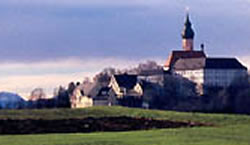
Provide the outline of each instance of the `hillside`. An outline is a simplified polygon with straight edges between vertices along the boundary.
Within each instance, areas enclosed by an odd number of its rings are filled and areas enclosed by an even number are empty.
[[[137,118],[141,117],[165,120],[199,122],[215,124],[212,126],[188,128],[164,129],[156,129],[145,131],[114,132],[105,132],[82,134],[83,133],[71,134],[63,134],[17,135],[10,135],[0,136],[0,145],[17,145],[21,144],[26,145],[34,145],[32,144],[41,145],[78,145],[82,144],[95,145],[114,145],[118,144],[123,145],[153,145],[151,144],[160,145],[194,145],[192,144],[201,145],[212,145],[216,144],[225,145],[250,145],[250,116],[240,115],[214,114],[190,113],[186,113],[170,111],[144,110],[119,107],[93,107],[93,108],[70,110],[71,109],[37,110],[0,110],[0,120],[9,119],[47,119],[49,120],[82,118],[91,117],[98,118],[106,116],[106,117],[116,116],[114,117],[125,116]]]
[[[157,119],[163,120],[180,121],[192,121],[204,123],[210,123],[220,125],[225,125],[239,123],[250,123],[250,116],[244,115],[217,114],[192,113],[170,111],[148,110],[132,108],[118,107],[92,107],[84,109],[44,109],[38,110],[40,109],[30,110],[0,110],[0,120],[13,119],[21,120],[28,119],[36,119],[34,120],[42,119],[47,120],[70,119],[80,119],[88,117],[93,117],[97,118],[102,117],[117,117],[121,116],[134,117],[139,117]]]
[[[0,110],[0,120],[9,119],[46,119],[50,120],[80,118],[93,117],[95,118],[116,116],[117,117],[121,116],[140,117],[168,120],[181,121],[196,121],[206,123],[212,123],[216,126],[204,127],[168,129],[156,129],[145,131],[114,132],[106,132],[82,134],[83,133],[71,134],[63,134],[17,135],[8,135],[0,136],[0,145],[34,145],[32,144],[41,145],[78,145],[82,144],[95,145],[138,145],[188,145],[212,145],[216,144],[225,145],[250,145],[250,116],[240,115],[212,114],[190,113],[185,113],[169,111],[146,110],[117,107],[94,107],[93,108],[70,110],[71,109],[38,110]]]

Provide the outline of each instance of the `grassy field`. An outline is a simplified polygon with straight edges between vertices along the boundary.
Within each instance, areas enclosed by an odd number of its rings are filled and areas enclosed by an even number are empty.
[[[0,145],[169,145],[235,145],[250,145],[250,116],[240,115],[211,114],[191,113],[183,113],[171,111],[153,111],[137,109],[131,109],[119,107],[93,107],[93,108],[70,110],[71,109],[51,110],[32,110],[12,111],[0,110],[0,119],[57,119],[82,118],[92,116],[92,117],[115,116],[148,117],[146,118],[163,119],[177,121],[196,121],[206,123],[211,123],[215,125],[214,127],[199,127],[191,128],[169,129],[157,129],[146,131],[118,132],[107,132],[84,134],[55,134],[33,135],[14,135],[0,136]]]

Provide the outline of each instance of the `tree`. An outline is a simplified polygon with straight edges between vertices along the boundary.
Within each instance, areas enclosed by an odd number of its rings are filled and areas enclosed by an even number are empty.
[[[112,68],[105,68],[105,69],[94,77],[94,79],[93,79],[95,84],[97,85],[104,86],[108,86],[110,82],[112,75],[115,75],[118,71],[116,69]]]
[[[154,70],[161,69],[163,68],[154,61],[149,61],[151,60],[147,61],[146,63],[140,63],[137,68],[138,68],[139,71],[144,70]]]
[[[162,70],[162,66],[158,65],[155,61],[150,61],[150,60],[144,63],[141,63],[136,67],[128,69],[124,69],[122,72],[122,73],[135,74],[140,74],[145,71],[149,71],[147,72],[153,71]]]
[[[188,100],[193,97],[197,96],[195,85],[195,84],[188,80],[187,79],[174,76],[170,75],[165,75],[164,78],[163,85],[155,83],[156,84],[152,83],[145,89],[148,89],[143,91],[153,96],[151,101],[153,103],[151,104],[153,108],[162,109],[174,109],[179,107],[177,106],[182,106],[183,102],[187,106],[193,105],[191,103],[191,101],[189,105],[186,100]],[[188,106],[187,108],[183,107],[179,109],[185,110],[189,110]]]
[[[46,97],[46,95],[43,89],[41,88],[35,88],[31,93],[29,100],[35,101],[41,99],[45,99]]]
[[[75,91],[76,86],[74,82],[70,82],[72,83],[69,83],[68,87],[68,91],[67,89],[69,95],[73,95],[74,89]]]
[[[227,88],[223,88],[218,91],[215,93],[210,93],[207,95],[212,96],[213,96],[211,102],[212,103],[214,107],[212,108],[213,110],[218,112],[235,113],[250,113],[250,109],[248,109],[250,104],[250,99],[249,101],[250,95],[250,85],[248,80],[247,77],[238,77],[240,78],[235,78],[232,82]]]
[[[68,92],[69,91],[64,88],[60,86],[58,90],[58,96],[56,96],[56,106],[60,108],[69,108],[71,106],[70,103],[70,97]]]

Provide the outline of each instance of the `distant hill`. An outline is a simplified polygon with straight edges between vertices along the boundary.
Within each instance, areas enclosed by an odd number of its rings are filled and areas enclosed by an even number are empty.
[[[16,109],[21,108],[25,105],[25,101],[22,97],[17,94],[12,93],[8,92],[0,92],[0,109]]]

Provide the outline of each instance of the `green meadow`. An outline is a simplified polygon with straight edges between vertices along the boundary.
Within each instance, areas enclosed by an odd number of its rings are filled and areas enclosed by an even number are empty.
[[[28,135],[0,135],[0,145],[250,145],[250,116],[244,115],[213,114],[195,113],[187,113],[171,111],[144,110],[119,107],[91,107],[93,108],[79,109],[63,109],[41,110],[0,110],[0,119],[60,119],[80,118],[91,117],[116,116],[143,117],[147,118],[171,120],[174,121],[185,121],[207,123],[214,125],[210,127],[176,128],[178,129],[155,129],[143,131],[115,132],[80,133],[74,134],[50,134]]]

